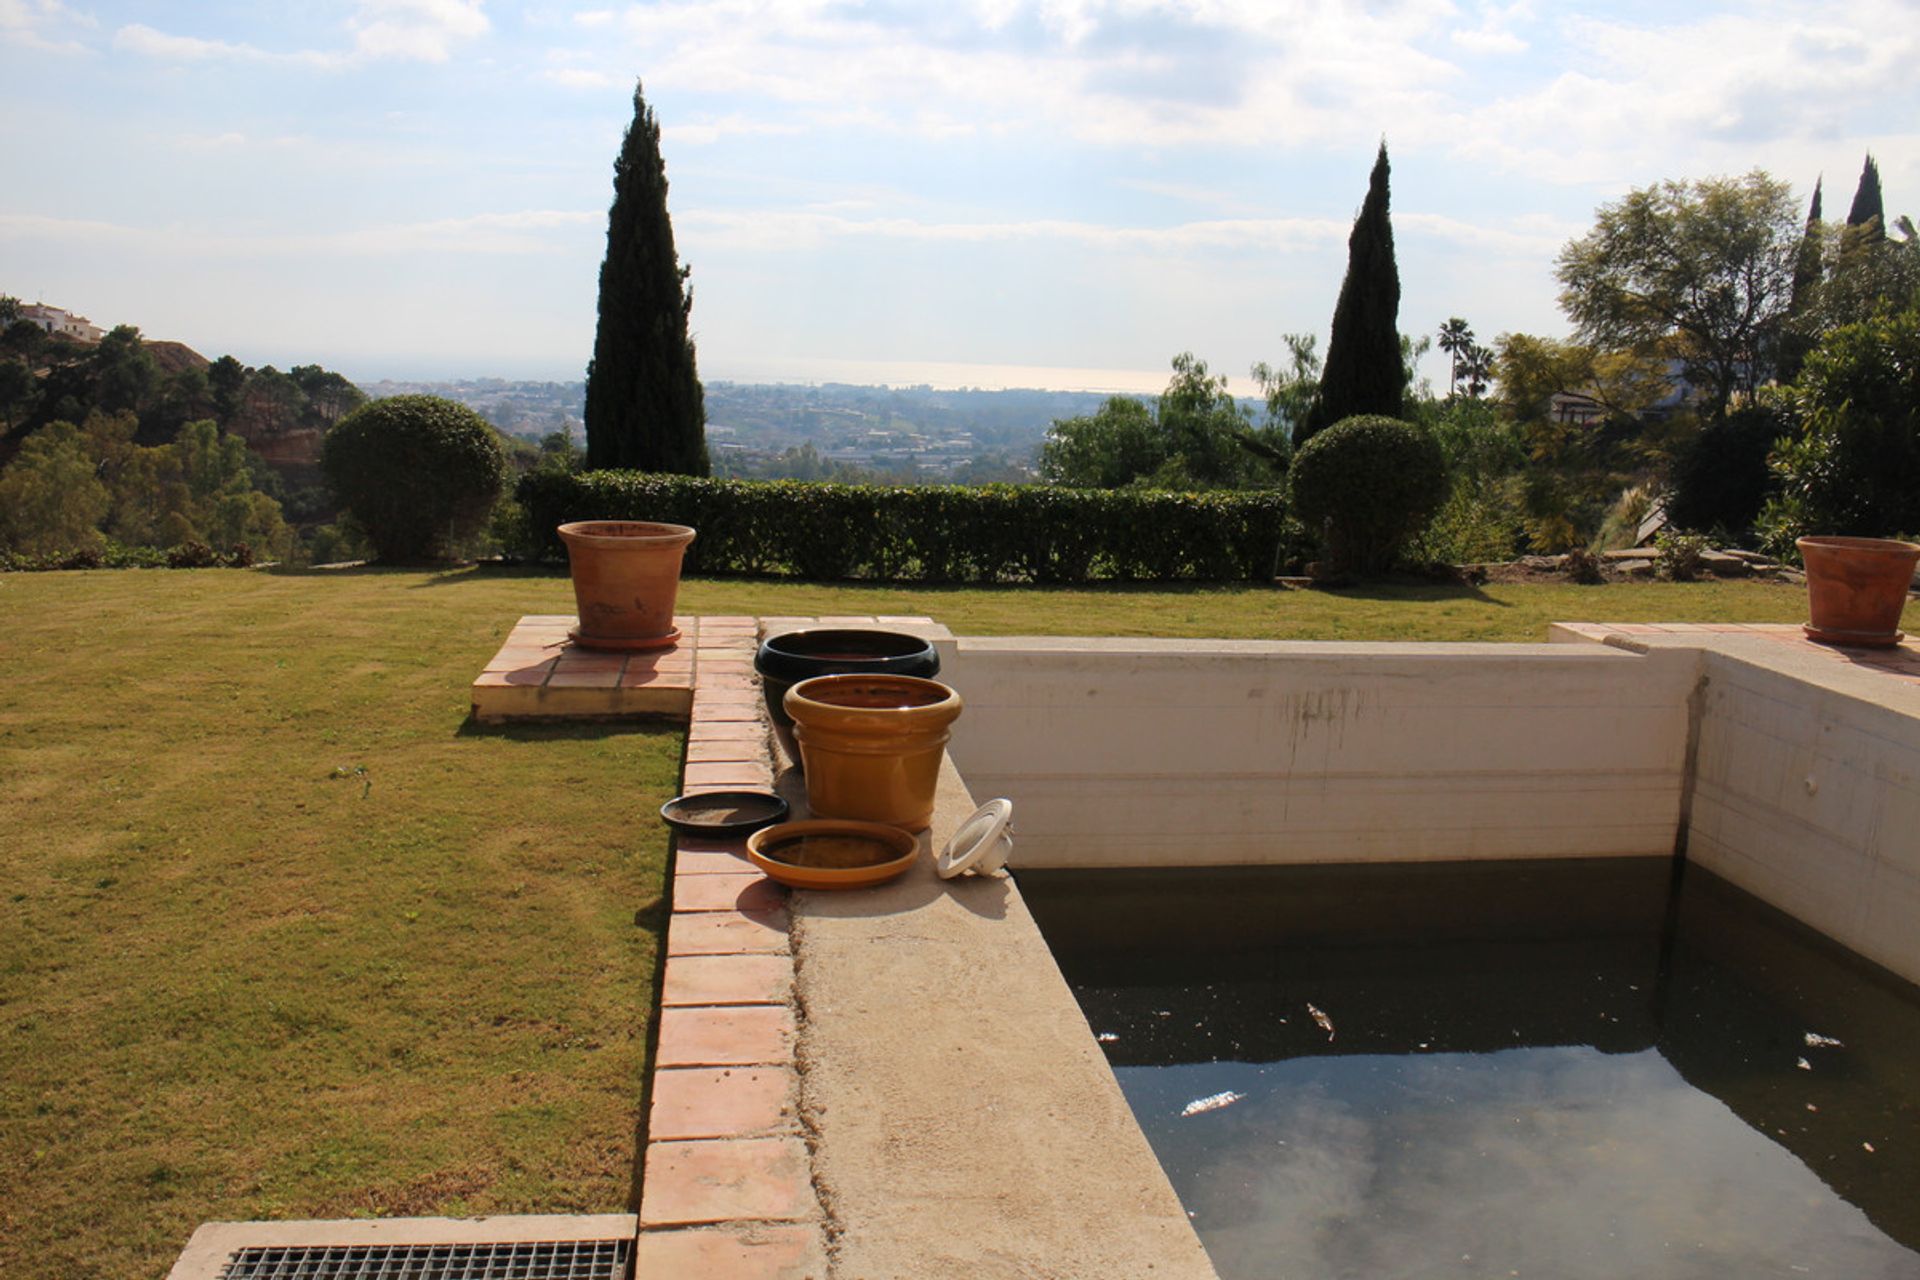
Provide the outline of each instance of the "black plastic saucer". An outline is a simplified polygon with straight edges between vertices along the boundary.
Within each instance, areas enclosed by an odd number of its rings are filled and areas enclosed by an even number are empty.
[[[734,836],[748,834],[787,818],[789,804],[777,794],[761,790],[724,790],[678,796],[662,806],[660,812],[664,821],[676,831],[713,836]]]

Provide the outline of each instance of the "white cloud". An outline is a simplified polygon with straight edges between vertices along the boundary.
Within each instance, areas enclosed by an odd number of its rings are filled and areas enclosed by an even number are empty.
[[[1920,56],[1920,26],[1902,0],[1864,0],[1853,6],[1773,6],[1647,26],[1573,16],[1561,22],[1561,38],[1579,67],[1493,102],[1450,113],[1441,123],[1469,156],[1551,180],[1617,187],[1665,177],[1746,171],[1762,148],[1772,157],[1805,155],[1816,170],[1818,146],[1827,139],[1851,136],[1873,146],[1903,103],[1908,120],[1915,100],[1911,68]]]
[[[77,39],[59,37],[52,33],[77,27],[92,28],[98,24],[90,15],[76,12],[57,0],[0,0],[0,42],[21,46],[44,52],[73,53],[87,51],[87,46]]]
[[[1273,148],[1323,151],[1366,146],[1385,133],[1397,152],[1422,149],[1556,183],[1597,187],[1710,164],[1740,172],[1760,146],[1848,134],[1887,137],[1885,121],[1914,115],[1910,68],[1920,57],[1920,30],[1909,0],[1807,3],[1772,0],[1705,16],[1685,5],[1624,19],[1569,15],[1564,7],[1488,0],[967,0],[947,6],[845,6],[826,0],[662,0],[617,11],[627,48],[608,47],[606,8],[574,16],[597,25],[579,63],[621,81],[643,66],[649,89],[699,102],[723,101],[735,134],[753,117],[818,134],[847,128],[926,137],[1050,137],[1108,148]],[[704,143],[724,134],[695,127],[681,140]]]
[[[1513,28],[1532,19],[1532,6],[1529,0],[1520,0],[1511,4],[1483,3],[1479,5],[1480,24],[1477,28],[1453,30],[1449,35],[1451,42],[1474,54],[1515,54],[1524,52],[1531,46]]]
[[[357,12],[348,24],[355,37],[356,51],[371,58],[394,57],[434,62],[447,61],[455,44],[484,35],[490,28],[490,22],[483,11],[485,0],[361,0]]]
[[[339,65],[339,56],[308,50],[278,53],[247,44],[169,34],[141,24],[130,24],[117,30],[113,39],[114,49],[169,61],[203,61],[220,60],[293,63],[322,67]]]
[[[355,62],[392,58],[445,63],[456,44],[485,34],[491,26],[482,9],[483,0],[360,0],[356,12],[346,24],[354,39],[352,51],[298,50],[281,53],[246,43],[168,33],[137,23],[120,27],[113,39],[115,49],[167,61],[210,61],[275,62],[336,69]],[[20,4],[25,0],[0,0],[0,4]]]
[[[1249,145],[1371,139],[1396,117],[1429,109],[1430,92],[1458,77],[1457,68],[1419,47],[1452,13],[1445,0],[1276,4],[1253,0],[1200,0],[1184,5],[1118,0],[1043,0],[1036,4],[983,0],[969,7],[858,12],[819,0],[668,2],[626,9],[621,24],[654,88],[771,102],[786,116],[818,129],[860,112],[884,119],[886,128],[929,136],[1056,131],[1106,146]]]

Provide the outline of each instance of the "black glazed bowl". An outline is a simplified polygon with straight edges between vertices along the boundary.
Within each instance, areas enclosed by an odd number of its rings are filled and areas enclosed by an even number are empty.
[[[755,656],[755,671],[760,675],[766,704],[776,724],[792,725],[782,701],[786,690],[794,683],[817,676],[835,674],[888,674],[931,678],[940,672],[939,656],[932,643],[918,636],[883,630],[836,628],[798,631],[772,637],[762,642]]]

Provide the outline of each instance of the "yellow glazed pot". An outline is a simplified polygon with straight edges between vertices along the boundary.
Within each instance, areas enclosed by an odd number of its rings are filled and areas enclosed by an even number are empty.
[[[806,781],[810,809],[819,817],[859,819],[918,831],[930,825],[942,756],[950,735],[950,726],[963,709],[960,694],[938,681],[906,676],[843,674],[817,677],[796,683],[785,695],[783,706],[792,718]]]
[[[578,622],[569,634],[582,647],[619,651],[637,651],[672,646],[681,634],[672,622],[685,547],[694,540],[695,530],[686,526],[653,522],[608,520],[561,524],[557,530],[568,550],[571,577],[576,597]]]

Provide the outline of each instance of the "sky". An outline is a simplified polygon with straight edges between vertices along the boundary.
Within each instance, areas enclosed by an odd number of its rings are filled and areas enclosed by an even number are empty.
[[[1843,217],[1867,151],[1878,157],[1889,214],[1920,212],[1920,0],[1553,3],[1464,0],[589,0],[0,0],[0,290],[256,364],[320,363],[355,378],[580,378],[591,351],[612,170],[638,79],[660,122],[676,241],[694,287],[693,332],[706,379],[1158,390],[1174,354],[1190,350],[1244,390],[1250,365],[1284,358],[1286,333],[1326,334],[1376,146],[1389,146],[1403,332],[1426,334],[1462,315],[1484,343],[1507,331],[1564,335],[1552,263],[1602,203],[1654,182],[1769,170],[1805,199],[1824,174],[1828,216]]]

